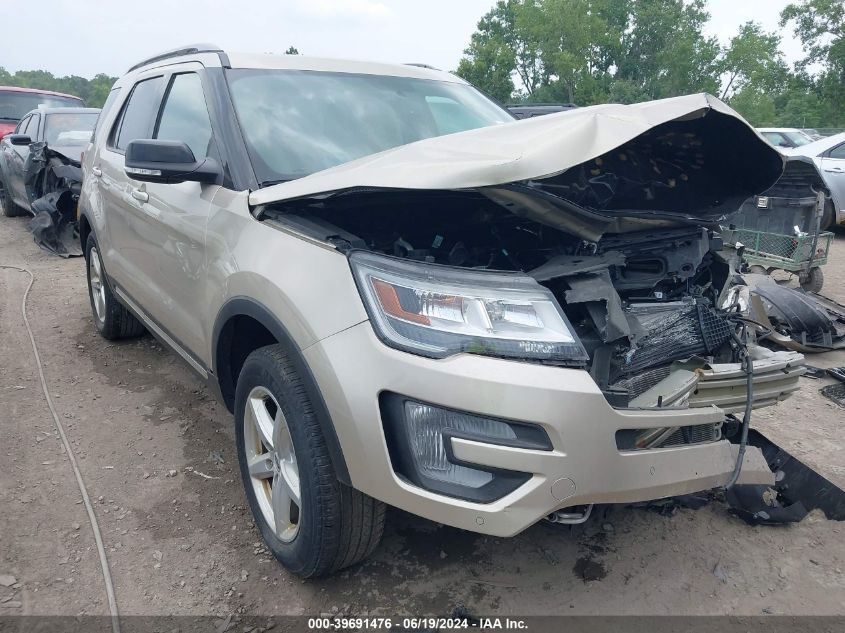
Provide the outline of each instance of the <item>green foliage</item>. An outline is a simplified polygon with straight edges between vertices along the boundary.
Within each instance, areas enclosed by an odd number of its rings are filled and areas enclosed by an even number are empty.
[[[703,34],[709,17],[705,0],[501,0],[481,18],[456,73],[501,101],[558,101],[588,105],[607,102],[630,103],[697,92],[718,94],[754,124],[808,127],[845,125],[845,67],[845,0],[800,0],[788,6],[782,14],[782,26],[791,23],[808,56],[793,72],[782,57],[780,32],[765,32],[757,22],[743,24],[727,46],[722,47],[716,39]],[[806,71],[812,64],[823,69],[812,76]]]
[[[0,85],[34,88],[59,92],[81,97],[89,107],[101,107],[117,78],[98,73],[92,80],[77,76],[56,77],[47,71],[40,70],[22,71],[10,73],[0,66]]]

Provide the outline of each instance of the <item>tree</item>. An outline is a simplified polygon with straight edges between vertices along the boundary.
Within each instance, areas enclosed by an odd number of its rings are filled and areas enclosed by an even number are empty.
[[[285,52],[286,55],[299,55],[300,53],[297,48],[293,46],[289,46],[289,47]]]
[[[517,69],[516,48],[526,48],[516,41],[515,13],[521,5],[517,0],[499,0],[496,5],[481,18],[456,71],[458,75],[480,88],[499,101],[509,101],[516,89],[512,76]],[[527,59],[522,66],[527,68]]]
[[[102,74],[98,74],[91,80],[78,76],[56,77],[47,71],[41,70],[19,71],[11,74],[0,66],[0,85],[7,85],[55,91],[73,95],[82,98],[88,107],[101,107],[104,102],[117,78]]]
[[[761,26],[754,22],[748,22],[740,27],[738,34],[732,38],[721,60],[720,69],[725,76],[721,98],[729,99],[741,91],[748,90],[773,93],[784,85],[789,74],[789,70],[779,49],[781,38],[777,34],[764,32]]]
[[[812,91],[817,97],[823,120],[822,126],[827,127],[845,125],[845,109],[841,106],[845,98],[845,0],[801,0],[787,6],[781,14],[781,27],[792,23],[794,34],[802,41],[806,54],[805,58],[797,65],[799,70],[808,72],[813,64],[819,64],[821,68],[812,84]]]
[[[845,71],[845,0],[801,0],[787,6],[782,12],[780,23],[782,27],[794,22],[794,32],[804,45],[807,55],[801,63],[803,67],[815,62],[824,64],[831,70],[837,70],[841,73]]]

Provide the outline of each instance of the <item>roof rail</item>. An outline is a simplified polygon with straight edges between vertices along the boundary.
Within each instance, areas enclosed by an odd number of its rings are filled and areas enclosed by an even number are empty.
[[[182,56],[200,53],[217,53],[220,57],[222,64],[228,67],[229,63],[228,58],[223,50],[217,45],[206,43],[200,43],[184,46],[161,53],[143,60],[129,68],[127,72],[131,72],[152,63]]]
[[[433,70],[440,71],[440,69],[428,64],[422,63],[406,63],[403,65],[418,67]]]

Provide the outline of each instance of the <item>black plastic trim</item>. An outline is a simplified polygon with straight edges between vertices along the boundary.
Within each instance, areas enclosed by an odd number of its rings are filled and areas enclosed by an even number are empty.
[[[220,364],[218,349],[223,328],[230,319],[239,316],[247,316],[261,323],[284,349],[303,383],[324,437],[338,481],[351,486],[351,481],[341,446],[333,422],[322,394],[307,362],[289,332],[270,310],[255,300],[247,297],[236,297],[229,300],[219,311],[215,321],[212,338],[213,372],[218,378],[219,390],[227,406],[231,408],[230,399],[235,395],[224,392],[222,381],[232,379],[230,368]]]
[[[414,485],[429,491],[455,498],[478,503],[491,503],[512,492],[531,479],[533,474],[507,470],[466,462],[454,456],[451,441],[444,442],[444,449],[450,462],[477,470],[488,472],[494,475],[493,480],[478,488],[472,488],[429,478],[418,471],[415,467],[405,420],[404,406],[406,401],[425,404],[448,411],[492,419],[510,426],[518,437],[514,440],[503,440],[454,431],[443,433],[446,438],[456,437],[496,445],[532,450],[552,450],[552,444],[545,431],[539,426],[454,409],[389,392],[382,392],[379,397],[382,421],[392,466],[396,473]]]

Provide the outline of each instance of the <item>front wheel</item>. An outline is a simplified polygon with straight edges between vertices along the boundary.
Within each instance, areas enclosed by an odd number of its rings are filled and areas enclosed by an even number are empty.
[[[368,556],[378,545],[383,531],[385,510],[384,504],[338,481],[325,440],[302,382],[288,356],[280,345],[273,345],[257,349],[246,359],[237,382],[235,411],[237,449],[244,488],[254,519],[265,542],[278,560],[290,571],[304,578],[323,576],[359,562]]]

